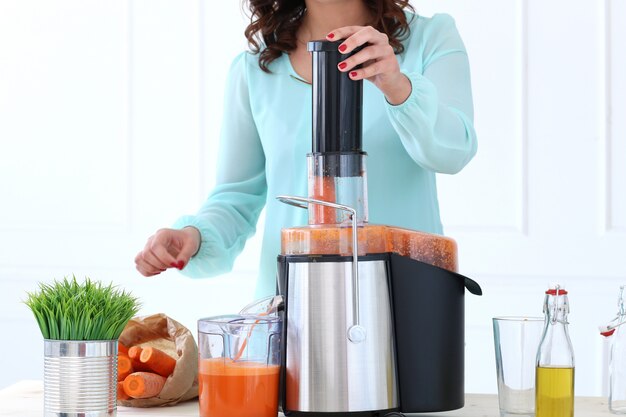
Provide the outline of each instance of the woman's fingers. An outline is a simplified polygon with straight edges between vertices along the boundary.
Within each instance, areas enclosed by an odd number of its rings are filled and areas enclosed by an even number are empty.
[[[371,79],[378,75],[385,76],[399,72],[399,65],[393,49],[389,43],[387,35],[378,31],[372,27],[349,26],[334,30],[326,36],[330,39],[345,39],[338,47],[339,51],[346,55],[358,47],[367,44],[362,50],[338,64],[338,69],[343,72],[348,72],[351,79],[355,80],[366,79]],[[359,69],[353,69],[359,65],[363,66]]]
[[[179,270],[183,268],[195,254],[199,251],[201,243],[201,233],[196,227],[188,226],[179,231],[180,237],[180,245],[178,254],[176,256],[178,266]]]
[[[182,269],[186,263],[176,259],[174,255],[180,252],[181,247],[184,247],[184,234],[180,230],[166,229],[161,229],[149,238],[143,250],[135,257],[136,268],[143,276],[152,276],[160,273],[171,267]]]
[[[170,264],[166,264],[162,261],[159,258],[150,248],[143,250],[143,260],[148,264],[157,269],[163,270],[173,266]]]
[[[376,76],[386,76],[391,73],[393,68],[393,64],[382,61],[377,61],[379,62],[374,62],[362,68],[350,71],[349,75],[352,80],[366,79],[370,79]]]
[[[386,57],[388,53],[387,48],[383,45],[373,45],[367,47],[343,61],[338,64],[339,71],[345,72],[349,71],[358,65],[365,64],[369,61],[377,61]]]
[[[136,267],[139,272],[146,276],[151,276],[157,274],[166,270],[166,267],[160,266],[160,262],[152,256],[147,248],[150,243],[150,239],[143,251],[139,252],[135,258]]]
[[[151,276],[156,275],[164,271],[164,269],[160,269],[153,266],[146,262],[143,258],[143,252],[140,252],[135,259],[136,268],[142,275],[147,276]]]
[[[344,27],[338,28],[330,32],[326,36],[327,40],[334,41],[345,39],[349,37],[363,28],[363,26],[348,26]]]
[[[164,271],[159,271],[155,270],[147,269],[139,265],[136,265],[136,267],[137,271],[141,273],[144,276],[149,277],[160,274],[160,273]]]
[[[338,69],[343,72],[348,72],[350,79],[355,80],[367,79],[380,89],[390,103],[398,104],[405,101],[412,91],[410,81],[400,70],[400,66],[394,50],[390,43],[387,35],[370,26],[363,27],[359,26],[349,26],[336,29],[326,35],[329,41],[342,41],[338,46],[339,53],[348,54],[360,46],[365,45],[362,50],[338,64]],[[355,69],[359,64],[363,68]]]
[[[178,253],[176,262],[177,264],[177,268],[182,269],[189,261],[191,257],[195,254],[197,250],[197,246],[191,241],[187,240],[188,241],[184,241],[183,245],[179,253]]]
[[[386,34],[380,32],[371,26],[349,26],[345,27],[339,28],[327,34],[327,39],[335,41],[345,39],[338,47],[339,51],[345,54],[352,52],[356,48],[367,43],[374,45],[379,44],[384,45],[389,44],[388,37]]]
[[[176,241],[175,236],[176,230],[168,229],[160,229],[149,241],[144,250],[145,254],[145,259],[156,266],[164,268],[174,267],[180,269],[175,257],[172,253],[178,250],[175,246],[174,242]]]

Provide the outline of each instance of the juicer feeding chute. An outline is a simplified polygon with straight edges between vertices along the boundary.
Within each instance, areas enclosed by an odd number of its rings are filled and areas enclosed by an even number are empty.
[[[335,42],[316,41],[308,43],[308,49],[312,53],[313,69],[312,73],[313,119],[311,153],[307,156],[309,177],[309,198],[334,203],[338,203],[355,209],[357,213],[356,217],[359,223],[367,221],[366,191],[364,159],[365,154],[362,150],[362,114],[363,82],[351,80],[348,75],[337,70],[337,65],[347,57],[339,53]],[[309,205],[309,224],[323,224],[350,223],[345,211],[339,211],[329,205]],[[350,54],[358,53],[359,48]]]

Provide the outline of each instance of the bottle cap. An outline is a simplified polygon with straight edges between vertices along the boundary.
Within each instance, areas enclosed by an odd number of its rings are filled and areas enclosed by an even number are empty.
[[[607,337],[608,337],[614,334],[615,330],[616,329],[612,329],[606,332],[601,332],[601,335]]]
[[[599,326],[600,334],[605,337],[608,337],[613,335],[616,329],[614,327],[612,328],[609,326],[605,325],[603,326]]]
[[[556,295],[556,290],[558,286],[559,289],[559,295],[567,295],[568,293],[560,284],[556,283],[551,283],[548,290],[544,293],[547,294],[552,295]]]

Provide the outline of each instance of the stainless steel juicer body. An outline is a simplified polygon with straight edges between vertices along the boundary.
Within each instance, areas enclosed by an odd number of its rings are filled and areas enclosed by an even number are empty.
[[[351,341],[347,333],[353,322],[352,287],[351,272],[353,265],[351,257],[332,256],[313,258],[306,256],[290,256],[287,261],[288,269],[285,282],[287,323],[286,330],[286,344],[285,411],[316,413],[358,412],[397,409],[398,403],[395,352],[386,261],[380,257],[358,262],[359,276],[360,325],[366,334],[362,341]]]

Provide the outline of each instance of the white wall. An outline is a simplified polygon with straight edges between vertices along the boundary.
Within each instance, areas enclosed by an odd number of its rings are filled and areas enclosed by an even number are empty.
[[[154,278],[144,278],[134,270],[134,257],[154,230],[170,225],[180,215],[195,212],[214,182],[216,139],[219,128],[224,83],[230,60],[246,46],[242,35],[245,24],[237,2],[223,2],[218,16],[211,1],[141,0],[0,0],[0,329],[1,366],[0,388],[25,378],[42,379],[42,338],[30,311],[21,303],[27,290],[36,289],[36,283],[74,274],[117,284],[134,292],[143,302],[142,314],[165,312],[195,332],[197,318],[236,311],[252,299],[258,255],[254,244],[239,261],[233,274],[210,280],[190,280],[173,271]]]
[[[42,378],[42,343],[32,315],[20,301],[38,282],[73,274],[114,282],[136,293],[144,302],[142,313],[165,312],[194,330],[199,317],[234,311],[251,299],[258,257],[259,238],[251,241],[232,274],[211,280],[189,280],[172,271],[155,278],[143,278],[134,270],[133,259],[151,232],[170,223],[181,214],[194,212],[212,186],[224,80],[230,61],[245,45],[242,33],[246,23],[238,1],[218,2],[159,0],[0,0],[0,327],[1,387],[26,378]],[[602,394],[606,347],[595,328],[614,314],[618,285],[626,281],[626,117],[626,29],[618,26],[619,17],[626,15],[626,2],[618,0],[541,1],[537,0],[427,0],[414,3],[420,13],[448,12],[455,17],[470,55],[479,141],[478,157],[460,175],[439,178],[442,214],[447,234],[459,240],[462,272],[479,280],[486,294],[482,297],[467,296],[467,357],[466,388],[468,392],[496,392],[491,316],[516,314],[541,315],[542,293],[550,282],[560,281],[570,289],[572,336],[577,359],[576,390],[581,396]]]
[[[455,16],[468,48],[472,67],[479,149],[478,156],[460,176],[440,178],[442,214],[447,233],[458,240],[461,254],[461,270],[479,280],[486,294],[481,298],[467,297],[467,385],[470,392],[496,392],[490,318],[497,315],[541,315],[542,292],[550,282],[561,282],[569,289],[572,308],[570,329],[577,360],[576,392],[583,395],[602,395],[604,382],[605,342],[598,334],[597,326],[615,314],[618,286],[626,281],[626,123],[626,30],[618,25],[619,18],[626,15],[626,2],[590,0],[566,1],[513,1],[483,0],[468,2],[438,0],[419,3],[424,11],[443,10]]]

